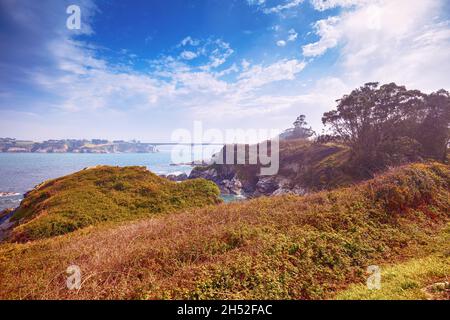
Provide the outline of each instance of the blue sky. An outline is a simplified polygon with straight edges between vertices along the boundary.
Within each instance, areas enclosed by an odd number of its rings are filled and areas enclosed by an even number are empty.
[[[335,106],[335,100],[368,81],[395,82],[427,92],[450,88],[450,46],[449,3],[444,0],[198,0],[137,1],[87,0],[59,0],[27,1],[0,0],[0,136],[39,140],[54,138],[80,138],[139,139],[145,141],[169,141],[172,132],[179,128],[192,129],[193,121],[202,121],[204,128],[227,129],[283,129],[288,127],[299,114],[305,114],[316,131],[321,132],[321,115]],[[73,3],[81,8],[81,30],[68,30],[66,8]]]

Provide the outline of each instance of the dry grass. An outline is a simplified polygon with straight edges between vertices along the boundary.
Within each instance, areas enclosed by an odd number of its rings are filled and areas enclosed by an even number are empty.
[[[297,196],[272,197],[187,211],[112,227],[103,225],[84,229],[62,236],[20,244],[5,244],[0,246],[0,299],[167,299],[180,298],[201,299],[319,299],[332,297],[351,283],[359,282],[364,278],[367,265],[391,263],[425,255],[427,246],[434,241],[437,233],[449,219],[450,199],[449,195],[450,173],[449,167],[441,164],[418,164],[397,169],[364,184],[334,191],[318,193],[303,197]],[[65,285],[67,267],[74,264],[82,269],[82,288],[77,291],[69,291]]]

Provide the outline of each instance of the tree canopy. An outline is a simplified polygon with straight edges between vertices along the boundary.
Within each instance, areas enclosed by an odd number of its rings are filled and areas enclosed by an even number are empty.
[[[417,90],[408,90],[403,86],[399,86],[394,83],[379,86],[379,82],[368,83],[337,100],[338,105],[335,110],[324,113],[322,120],[323,124],[329,126],[333,133],[352,148],[352,158],[364,175],[371,174],[388,166],[428,158],[444,161],[447,159],[447,146],[449,141],[450,105],[450,93],[442,89],[428,95]]]
[[[296,119],[293,124],[293,128],[287,129],[281,136],[282,138],[289,139],[307,139],[314,135],[315,133],[310,126],[308,128],[308,124],[305,119],[306,117],[305,115],[301,115],[296,118]]]

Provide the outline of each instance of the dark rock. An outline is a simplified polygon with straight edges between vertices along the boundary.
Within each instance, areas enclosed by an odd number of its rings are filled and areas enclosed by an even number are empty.
[[[160,175],[160,176],[169,180],[177,182],[187,180],[189,178],[187,174],[185,173],[182,173],[178,174],[174,174]]]
[[[216,182],[221,179],[219,179],[217,171],[213,168],[205,167],[195,167],[191,172],[189,176],[189,179],[203,178],[203,179],[210,180]]]
[[[223,194],[240,195],[250,198],[254,197],[289,194],[304,195],[308,191],[300,185],[294,185],[292,179],[287,178],[280,175],[268,176],[264,176],[254,179],[239,179],[236,171],[236,167],[231,165],[212,165],[208,166],[204,166],[194,167],[188,179],[201,178],[215,182],[218,186]]]
[[[242,195],[242,183],[236,178],[234,178],[230,180],[224,180],[219,184],[219,188],[223,191],[225,191],[222,193],[237,195]]]
[[[278,189],[280,188],[279,184],[273,176],[269,176],[271,177],[264,177],[260,178],[256,185],[256,190],[255,192],[260,195],[270,195]]]

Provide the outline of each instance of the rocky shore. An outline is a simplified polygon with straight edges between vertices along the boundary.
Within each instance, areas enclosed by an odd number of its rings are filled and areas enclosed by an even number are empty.
[[[247,198],[253,198],[261,196],[274,196],[286,194],[304,195],[311,192],[333,188],[350,184],[359,180],[348,173],[347,163],[348,159],[348,149],[343,146],[330,143],[329,144],[315,143],[303,140],[281,141],[280,148],[279,169],[277,174],[270,176],[260,176],[260,165],[238,165],[218,164],[211,160],[209,164],[204,163],[194,167],[187,178],[186,175],[172,176],[167,178],[176,181],[188,179],[202,178],[214,182],[220,189],[222,194],[240,196]],[[219,156],[225,155],[223,149]]]
[[[185,173],[172,173],[170,174],[163,174],[159,175],[159,176],[167,179],[172,181],[179,182],[187,180],[189,178],[187,174]]]
[[[205,166],[201,167],[196,167],[190,172],[189,179],[201,178],[215,182],[219,187],[223,194],[227,194],[247,197],[272,196],[287,194],[294,194],[301,195],[305,194],[307,190],[297,185],[293,185],[290,180],[277,175],[256,177],[256,179],[247,180],[239,178],[238,173],[233,166]]]
[[[175,182],[179,182],[192,179],[202,178],[213,182],[220,188],[222,195],[228,195],[241,196],[247,198],[262,196],[272,196],[287,194],[293,194],[302,195],[307,193],[307,190],[297,185],[292,186],[292,182],[288,179],[278,176],[260,177],[256,183],[249,183],[248,181],[242,180],[238,177],[238,173],[231,167],[227,166],[223,166],[216,168],[213,166],[204,166],[195,166],[189,175],[185,173],[174,173],[160,176]]]

